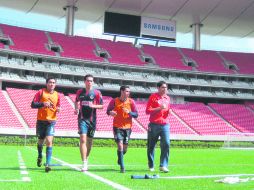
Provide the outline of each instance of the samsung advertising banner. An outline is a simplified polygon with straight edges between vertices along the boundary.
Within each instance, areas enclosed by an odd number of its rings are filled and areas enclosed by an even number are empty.
[[[158,38],[158,39],[174,41],[176,40],[176,21],[164,20],[153,18],[145,17],[141,17],[141,36],[143,37],[154,38]]]

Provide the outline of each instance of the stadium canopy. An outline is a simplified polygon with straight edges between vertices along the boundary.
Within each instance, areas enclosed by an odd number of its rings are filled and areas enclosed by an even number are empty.
[[[105,10],[109,11],[121,13],[138,15],[157,18],[175,20],[177,23],[177,32],[186,33],[192,33],[190,26],[195,23],[203,23],[202,34],[231,36],[238,37],[254,37],[254,0],[74,0],[75,6],[79,8],[75,14],[75,18],[81,20],[88,21],[92,23],[103,22],[103,18]],[[0,6],[14,9],[26,12],[27,14],[32,13],[37,13],[54,16],[60,18],[65,17],[66,12],[62,9],[73,0],[13,0],[9,1],[5,0],[0,0]]]

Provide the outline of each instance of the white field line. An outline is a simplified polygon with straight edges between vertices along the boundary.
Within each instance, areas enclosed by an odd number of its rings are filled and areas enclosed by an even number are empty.
[[[208,175],[200,176],[202,175],[190,176],[168,176],[158,177],[161,179],[193,179],[210,178],[229,177],[235,177],[250,176],[254,176],[254,174],[219,174],[217,175]],[[111,181],[106,179],[87,171],[88,172],[83,172],[84,174],[96,179],[109,185],[110,185],[116,189],[123,190],[128,190],[128,188],[122,186]],[[214,165],[223,166],[246,165],[254,165],[254,164],[176,164],[174,165],[169,165],[172,166],[209,166]],[[59,159],[54,157],[52,157],[52,158],[60,163],[61,163],[62,166],[67,166],[75,170],[80,171],[81,171],[80,166],[82,165],[78,164],[70,164]],[[94,167],[101,166],[99,167],[108,166],[116,166],[114,165],[89,165],[90,168],[90,166]],[[131,166],[143,166],[141,165],[128,165]],[[34,151],[37,151],[33,149],[31,149],[33,148],[27,147]],[[115,184],[118,186],[113,186]],[[112,186],[111,184],[112,182]]]
[[[9,179],[3,180],[5,179],[0,179],[0,182],[30,182],[31,180],[31,178],[27,176],[28,174],[28,170],[27,172],[26,167],[20,151],[18,151],[18,159],[19,163],[20,173],[22,175],[21,179]]]
[[[83,174],[93,178],[106,184],[114,188],[114,189],[123,190],[130,190],[130,189],[114,182],[97,175],[92,173],[88,171],[84,172],[83,173]],[[55,157],[53,157],[51,158],[57,161],[63,165],[67,166],[77,171],[80,171],[81,173],[81,169],[78,167],[68,163]],[[36,150],[30,147],[26,147],[34,151],[36,151]]]
[[[172,164],[168,166],[170,167],[168,168],[173,167],[193,167],[198,166],[198,167],[202,166],[206,167],[207,165],[207,167],[214,166],[221,166],[219,167],[226,166],[254,166],[254,164]],[[89,164],[89,167],[114,167],[118,165],[114,164],[116,165],[113,164]],[[126,166],[131,167],[141,167],[145,165],[141,164],[125,164]],[[81,164],[69,164],[71,163],[67,164],[70,165],[80,167],[83,165]],[[66,166],[63,164],[56,164],[55,166]],[[52,165],[54,166],[54,164]]]
[[[0,179],[0,182],[24,182],[24,180],[22,179],[16,179],[4,180]]]
[[[206,167],[207,165],[207,167],[214,166],[254,166],[254,164],[173,164],[168,166],[170,167],[168,168],[173,167],[191,167],[200,166],[198,167],[202,166]],[[114,164],[116,165],[112,164],[92,164],[90,165],[89,163],[89,167],[114,167],[118,165]],[[140,167],[145,165],[142,164],[125,164],[126,166],[131,167]],[[69,164],[69,165],[81,167],[83,165],[81,164]],[[65,166],[64,164],[60,164],[59,166]]]
[[[27,175],[29,174],[26,167],[25,163],[22,157],[22,155],[19,149],[18,151],[18,157],[20,169],[20,173],[22,176],[22,181],[26,182],[30,182],[31,180],[31,178]]]
[[[206,167],[215,166],[254,166],[254,164],[171,164],[173,165],[169,165],[169,167],[188,167],[201,166],[205,166],[203,167],[208,166]]]
[[[111,165],[107,164],[109,165],[105,164],[105,165],[98,164],[100,165],[93,164],[89,164],[89,168],[92,167],[114,167],[118,165],[112,165],[114,164]],[[62,164],[58,164],[60,165],[56,164],[55,166],[73,166],[80,167],[83,165],[81,164],[66,164],[68,165]],[[54,166],[54,165],[53,163],[52,166]]]
[[[164,177],[160,177],[158,178],[167,179],[195,179],[208,178],[212,178],[227,177],[235,177],[250,176],[254,176],[254,174],[225,174],[225,175],[223,174],[221,175],[212,175],[196,176],[172,176]]]

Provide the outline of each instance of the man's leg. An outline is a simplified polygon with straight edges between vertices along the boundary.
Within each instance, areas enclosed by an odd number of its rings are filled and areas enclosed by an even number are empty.
[[[88,160],[88,158],[90,154],[91,149],[93,144],[93,138],[87,137],[87,143],[86,141],[87,150],[86,157]]]
[[[125,155],[128,149],[128,144],[123,144],[123,154]]]
[[[37,162],[37,166],[40,167],[42,166],[42,155],[43,147],[44,139],[38,139],[37,146],[38,155]]]
[[[170,134],[169,130],[169,126],[168,124],[164,126],[162,126],[161,134],[160,137],[161,135],[160,146],[161,150],[160,163],[160,170],[164,172],[168,172],[168,168],[169,152],[170,140],[169,136]]]
[[[159,132],[158,128],[159,127],[154,124],[151,124],[150,122],[148,130],[147,147],[148,166],[151,172],[152,171],[154,170],[154,156],[155,146],[157,142],[159,136],[158,132]]]
[[[124,155],[123,151],[124,153],[123,148],[123,141],[121,140],[120,139],[117,143],[117,151],[118,159],[118,163],[120,166],[120,170],[123,174],[125,171],[124,162],[123,155]]]
[[[87,151],[88,153],[87,146],[87,134],[81,134],[80,137],[80,151],[81,157],[83,164],[82,169],[80,170],[84,171],[87,171],[88,168],[87,163]]]
[[[50,164],[51,164],[52,150],[54,134],[55,132],[54,127],[56,123],[57,122],[50,122],[46,124],[46,135],[45,133],[46,137],[45,139],[46,141],[46,161],[45,172],[47,172],[51,171]]]
[[[40,167],[42,166],[42,157],[43,145],[46,135],[46,129],[43,123],[39,121],[37,121],[36,124],[36,136],[38,137],[37,146],[38,155],[37,160],[37,166]]]
[[[124,167],[123,154],[124,156],[123,149],[123,138],[124,140],[123,132],[122,130],[114,127],[113,130],[114,138],[117,145],[117,156],[118,160],[117,161],[118,165],[120,165],[120,172],[124,173],[125,171]]]
[[[46,164],[45,171],[48,172],[51,170],[50,166],[52,154],[53,137],[54,136],[46,136],[46,147],[47,145],[46,150]]]
[[[123,154],[126,154],[128,147],[128,145],[131,133],[132,132],[131,129],[126,129],[125,132],[123,143]]]

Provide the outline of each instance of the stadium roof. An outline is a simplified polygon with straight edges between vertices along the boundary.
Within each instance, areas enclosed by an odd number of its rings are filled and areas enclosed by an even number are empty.
[[[254,0],[74,0],[78,8],[78,10],[75,15],[76,19],[87,21],[94,23],[102,23],[105,10],[114,12],[132,14],[164,19],[169,19],[176,20],[177,24],[177,32],[186,33],[192,32],[190,26],[191,24],[200,22],[204,25],[202,29],[202,34],[207,34],[213,36],[219,35],[241,37],[239,38],[248,37],[254,37]],[[60,19],[66,16],[63,7],[69,2],[74,1],[72,0],[10,0],[12,1],[4,0],[0,0],[0,6],[10,8],[22,11],[28,13],[39,13],[54,16]]]

